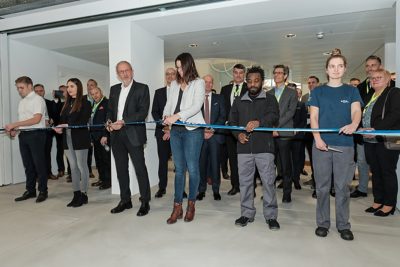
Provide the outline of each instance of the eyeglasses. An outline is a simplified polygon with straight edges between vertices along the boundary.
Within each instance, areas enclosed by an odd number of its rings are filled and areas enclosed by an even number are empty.
[[[371,77],[371,80],[376,81],[380,81],[385,77],[379,76],[375,77]]]
[[[277,72],[273,72],[274,75],[283,74],[285,73],[283,72],[275,71]]]

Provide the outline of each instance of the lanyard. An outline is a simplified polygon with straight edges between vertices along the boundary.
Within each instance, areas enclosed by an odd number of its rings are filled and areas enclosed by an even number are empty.
[[[366,93],[368,94],[370,89],[369,84],[370,84],[369,79],[369,77],[366,81]]]
[[[366,111],[372,103],[376,102],[376,101],[381,94],[381,93],[378,95],[375,94],[377,93],[374,93],[371,98],[370,100],[364,108],[363,113],[364,115]]]
[[[240,95],[240,91],[241,89],[240,85],[236,84],[234,87],[234,92],[233,96],[236,97]]]
[[[99,104],[101,103],[104,98],[104,95],[101,100],[97,103],[94,102],[94,104],[92,108],[91,118],[92,117],[93,117],[95,112],[96,112],[97,109]]]

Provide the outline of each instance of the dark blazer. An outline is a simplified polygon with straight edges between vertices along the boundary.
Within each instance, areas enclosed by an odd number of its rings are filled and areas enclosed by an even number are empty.
[[[300,102],[300,100],[297,104],[296,110],[295,114],[293,118],[293,127],[296,128],[306,128],[307,126],[307,109],[304,102]],[[300,139],[304,137],[305,133],[303,132],[297,132],[295,136],[298,139]]]
[[[71,107],[66,107],[61,114],[60,121],[61,124],[67,123],[69,126],[86,125],[88,124],[91,114],[91,106],[90,102],[84,99],[82,102],[82,108],[77,112],[70,113]],[[71,129],[71,133],[73,148],[73,150],[89,149],[91,141],[90,138],[89,129],[86,127],[84,128]],[[68,144],[67,146],[65,128],[63,132],[63,137],[64,149],[68,149]]]
[[[104,124],[107,120],[108,100],[105,96],[97,107],[92,119],[92,124],[96,125],[99,124]],[[101,128],[92,128],[90,132],[91,134],[92,140],[97,141],[98,141],[103,137],[108,137],[109,135],[107,130],[103,127]]]
[[[54,121],[53,122],[53,123],[59,120],[59,114],[57,117],[56,103],[53,101],[46,99],[44,99],[46,104],[48,118]]]
[[[296,91],[289,88],[285,86],[285,87],[279,100],[279,112],[280,116],[278,128],[292,128],[293,126],[293,118],[295,114],[298,100]],[[289,136],[293,136],[295,134],[292,132],[280,132],[278,131],[280,136],[285,137]],[[275,90],[273,89],[267,92],[275,96]]]
[[[400,89],[396,87],[391,88],[389,87],[384,90],[384,91],[379,97],[373,107],[371,115],[371,127],[377,130],[400,130]],[[385,107],[384,119],[382,121],[382,113],[385,100],[388,95]]]
[[[167,99],[167,87],[162,87],[164,88],[157,89],[154,96],[153,101],[152,109],[151,113],[154,120],[157,121],[162,120],[163,112]],[[163,135],[163,131],[162,133],[163,125],[161,124],[156,124],[155,136],[160,137],[164,136]]]
[[[224,97],[225,107],[226,114],[230,114],[231,105],[230,100],[231,95],[233,87],[232,83],[224,86],[221,89],[221,95]],[[242,86],[242,89],[240,93],[240,97],[242,97],[247,91],[247,84],[244,82]],[[228,120],[228,115],[227,118]]]
[[[149,89],[147,85],[134,81],[133,82],[126,100],[122,119],[127,123],[130,122],[144,122],[148,114],[150,101]],[[120,130],[125,130],[127,134],[129,140],[133,146],[140,146],[146,143],[147,139],[146,132],[146,128],[145,124],[138,124],[136,125],[126,125]],[[108,119],[114,122],[117,120],[118,108],[118,103],[121,90],[121,83],[111,86],[108,107],[107,118]],[[113,135],[116,133],[111,131],[111,145],[113,141]]]
[[[223,125],[224,125],[227,119],[225,110],[224,97],[221,95],[216,94],[212,94],[211,101],[210,123],[210,124]],[[216,129],[212,138],[215,138],[218,143],[223,144],[225,141],[225,136],[223,135],[221,130]],[[204,117],[204,106],[203,104],[202,113]]]

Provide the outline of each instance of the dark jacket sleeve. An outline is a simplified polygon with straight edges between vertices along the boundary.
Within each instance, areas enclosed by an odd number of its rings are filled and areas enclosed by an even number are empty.
[[[258,118],[260,122],[260,127],[274,127],[278,126],[279,122],[280,115],[279,112],[279,105],[275,97],[269,94],[266,94],[266,112],[265,116],[262,116]]]
[[[215,95],[218,96],[219,101],[220,105],[219,106],[220,110],[219,111],[219,115],[217,121],[214,123],[220,125],[224,125],[226,121],[226,113],[224,97],[221,95]]]
[[[138,84],[137,87],[138,92],[140,90],[136,96],[133,103],[135,110],[135,112],[130,112],[129,111],[127,115],[124,114],[124,118],[125,122],[129,122],[136,121],[142,122],[145,121],[149,111],[150,101],[149,89],[147,85],[145,84]]]
[[[160,110],[159,98],[160,90],[161,89],[159,89],[155,91],[155,93],[153,101],[151,114],[152,114],[153,119],[157,121],[162,119],[163,111],[164,110]]]
[[[238,107],[240,100],[239,102],[238,98],[236,99],[235,99],[232,106],[230,110],[229,119],[229,125],[234,126],[240,126],[239,123],[239,112]],[[232,133],[233,137],[234,135],[237,139],[240,132],[241,131],[234,131],[233,129]]]
[[[373,123],[372,127],[376,129],[377,130],[390,130],[399,129],[400,123],[400,89],[395,87],[396,88],[392,88],[388,95],[386,104],[385,109],[384,119],[381,118],[382,111],[379,112],[380,116],[377,117]],[[383,110],[383,105],[382,108]]]
[[[296,92],[293,90],[290,91],[290,94],[289,101],[287,109],[285,113],[280,115],[282,115],[281,119],[280,117],[279,126],[284,126],[291,120],[292,120],[296,111],[297,104],[298,100],[297,99]],[[291,90],[289,89],[284,89],[287,90]]]

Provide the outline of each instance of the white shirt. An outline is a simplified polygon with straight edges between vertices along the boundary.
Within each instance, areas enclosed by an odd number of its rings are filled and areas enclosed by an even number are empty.
[[[236,85],[239,85],[239,96],[240,96],[243,84],[243,82],[239,84],[235,84],[235,83],[233,84],[231,93],[230,100],[231,105],[233,105],[234,100],[235,98],[234,94],[236,89]]]
[[[123,82],[121,85],[121,89],[119,97],[118,106],[117,120],[122,120],[123,118],[124,109],[127,97],[129,93],[133,83],[133,78],[132,80],[128,86],[126,87],[125,88]]]
[[[24,121],[33,118],[35,114],[41,114],[42,116],[40,122],[36,124],[29,126],[23,126],[19,127],[20,129],[33,128],[42,128],[46,127],[45,121],[46,109],[46,105],[44,99],[33,91],[26,96],[20,100],[18,107],[18,121]]]

